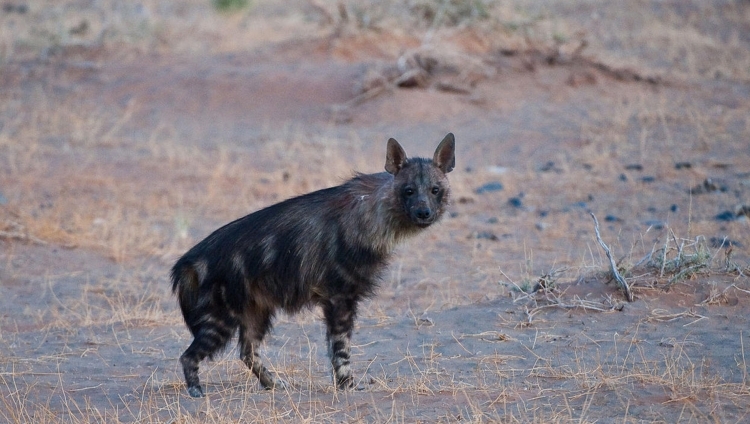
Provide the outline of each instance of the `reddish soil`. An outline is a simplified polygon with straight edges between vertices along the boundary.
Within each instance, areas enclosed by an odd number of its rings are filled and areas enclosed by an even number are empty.
[[[317,311],[280,319],[263,353],[292,385],[288,392],[264,392],[243,369],[235,349],[201,368],[208,396],[198,401],[187,397],[177,359],[191,339],[168,287],[168,270],[181,251],[233,217],[238,209],[220,204],[192,212],[186,241],[152,255],[140,251],[113,261],[109,248],[6,236],[0,239],[0,362],[1,417],[10,421],[176,421],[268,420],[328,422],[371,421],[504,421],[743,422],[750,416],[750,383],[747,372],[750,303],[748,218],[734,212],[750,202],[750,87],[731,80],[625,78],[587,58],[551,64],[538,52],[476,52],[494,71],[463,92],[426,88],[391,88],[361,103],[350,103],[368,70],[384,68],[395,60],[372,40],[323,39],[275,44],[251,52],[197,56],[161,53],[113,59],[110,51],[68,50],[41,61],[5,64],[0,89],[18,104],[16,111],[73,109],[78,117],[93,116],[106,128],[116,126],[115,143],[84,148],[67,134],[41,134],[38,142],[45,146],[45,177],[30,194],[43,210],[44,190],[77,172],[98,169],[144,198],[178,174],[185,197],[202,197],[205,186],[190,179],[191,170],[178,165],[152,166],[143,142],[164,130],[178,149],[209,155],[222,149],[253,160],[236,180],[221,180],[250,211],[289,194],[319,187],[354,170],[377,173],[383,166],[386,139],[395,136],[412,155],[428,155],[447,131],[456,134],[458,151],[450,215],[423,237],[401,247],[377,296],[364,306],[355,336],[354,367],[364,389],[340,394],[333,393]],[[672,283],[653,269],[630,275],[636,299],[626,303],[620,290],[604,276],[609,264],[596,240],[590,211],[599,218],[603,237],[623,267],[662,247],[706,243],[714,259],[702,273]],[[292,181],[320,171],[323,179],[290,188],[273,180],[256,198],[242,199],[242,185],[259,184],[254,175],[284,175]],[[27,189],[3,177],[3,217],[8,223]],[[514,288],[564,266],[551,291],[526,295]],[[724,272],[725,238],[733,243],[731,258],[745,273]],[[267,147],[269,140],[292,139],[301,155]],[[169,224],[179,213],[166,206],[161,212]],[[326,139],[333,159],[315,153]],[[481,186],[501,182],[502,189],[482,192]],[[384,41],[413,47],[414,39]],[[51,187],[50,202],[64,202]],[[728,221],[716,218],[726,210],[734,214]],[[582,299],[604,311],[582,308]]]

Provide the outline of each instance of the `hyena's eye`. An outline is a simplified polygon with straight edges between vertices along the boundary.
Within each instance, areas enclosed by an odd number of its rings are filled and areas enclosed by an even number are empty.
[[[437,195],[440,191],[440,187],[436,186],[434,186],[431,191],[433,195]]]
[[[408,187],[404,189],[403,192],[405,196],[411,196],[415,194],[415,190],[412,188]]]

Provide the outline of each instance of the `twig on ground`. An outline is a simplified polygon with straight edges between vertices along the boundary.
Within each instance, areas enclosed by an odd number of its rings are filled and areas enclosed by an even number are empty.
[[[618,271],[616,264],[612,256],[611,252],[609,248],[604,242],[601,237],[599,230],[599,224],[597,219],[595,215],[591,212],[590,212],[595,224],[595,232],[597,240],[604,250],[609,260],[610,264],[611,271],[615,279],[619,285],[622,289],[625,295],[628,302],[632,302],[634,299],[632,293],[628,284]]]
[[[716,291],[712,288],[711,292],[708,297],[695,306],[705,305],[709,305],[715,303],[719,299],[725,296],[728,291],[733,288],[738,289],[735,284],[731,284],[722,291],[720,292]]]
[[[707,318],[707,317],[698,314],[691,310],[686,311],[674,314],[667,313],[668,311],[661,309],[655,309],[651,311],[651,317],[648,318],[649,322],[652,318],[653,319],[660,322],[670,322],[685,317],[695,318],[699,318],[684,325],[683,326],[693,325],[694,323]]]
[[[559,295],[554,295],[546,291],[543,300],[547,300],[548,304],[529,308],[528,305],[524,306],[524,311],[527,317],[525,324],[531,324],[535,315],[543,310],[552,308],[571,309],[580,309],[592,311],[603,312],[621,311],[625,305],[619,302],[612,302],[612,298],[608,298],[605,303],[581,299],[577,295],[571,299],[566,301]]]

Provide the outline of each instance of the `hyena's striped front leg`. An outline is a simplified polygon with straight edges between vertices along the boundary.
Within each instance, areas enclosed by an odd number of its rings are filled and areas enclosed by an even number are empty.
[[[337,389],[346,389],[354,386],[350,362],[350,344],[356,313],[357,299],[350,299],[334,298],[327,302],[323,306],[323,310],[327,326],[327,335],[328,351],[333,368],[333,378]]]

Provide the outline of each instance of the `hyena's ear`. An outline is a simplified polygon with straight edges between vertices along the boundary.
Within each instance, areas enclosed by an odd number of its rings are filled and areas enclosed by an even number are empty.
[[[448,173],[454,169],[455,165],[455,138],[452,133],[448,133],[438,146],[434,154],[433,161],[434,164],[445,173]]]
[[[394,138],[389,138],[387,145],[387,153],[385,166],[385,170],[392,175],[396,175],[405,163],[407,159],[406,154],[404,150],[398,142]]]

